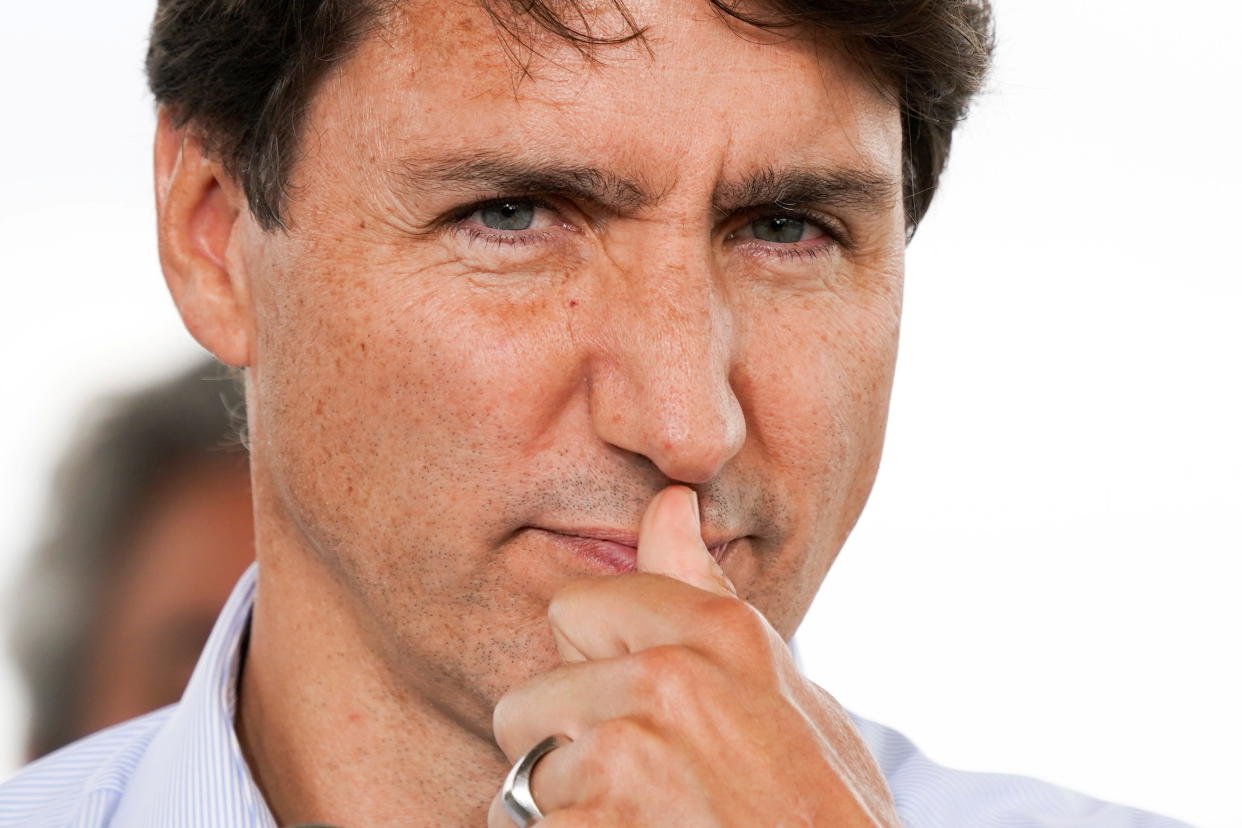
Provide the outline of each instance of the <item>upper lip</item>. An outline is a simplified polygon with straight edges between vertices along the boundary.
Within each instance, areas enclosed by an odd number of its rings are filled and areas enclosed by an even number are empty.
[[[536,526],[536,528],[562,535],[606,541],[637,548],[638,544],[638,533],[631,531],[618,529],[589,527],[570,527],[566,528],[547,526]],[[743,536],[742,533],[730,533],[717,531],[708,533],[702,538],[705,546],[710,549],[724,545]]]

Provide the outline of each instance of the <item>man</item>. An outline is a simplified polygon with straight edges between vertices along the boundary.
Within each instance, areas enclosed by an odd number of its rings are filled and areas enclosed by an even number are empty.
[[[792,3],[735,7],[692,0],[655,4],[248,3],[168,0],[157,13],[149,68],[161,111],[155,154],[162,266],[188,330],[222,361],[245,369],[256,523],[257,579],[245,577],[225,610],[180,706],[94,738],[10,782],[4,801],[22,824],[650,825],[1169,824],[1025,780],[958,774],[931,766],[896,735],[851,717],[797,671],[786,644],[863,506],[878,464],[897,339],[905,242],[930,200],[954,124],[981,79],[988,53],[986,9],[970,2]]]
[[[8,607],[14,619],[13,650],[28,690],[32,714],[26,752],[32,760],[97,730],[172,703],[178,700],[217,616],[237,579],[254,558],[247,460],[236,439],[234,418],[244,405],[238,388],[214,361],[204,360],[168,379],[107,401],[103,414],[89,422],[59,468],[46,528]]]

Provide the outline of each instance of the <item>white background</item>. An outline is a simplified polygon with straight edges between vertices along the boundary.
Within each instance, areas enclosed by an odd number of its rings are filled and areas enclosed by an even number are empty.
[[[996,0],[1000,48],[990,89],[958,136],[942,192],[910,250],[906,323],[885,462],[870,505],[799,635],[810,672],[852,709],[903,731],[936,760],[963,767],[1030,774],[1210,826],[1242,826],[1242,676],[1239,669],[1242,567],[1242,373],[1239,134],[1242,11],[1234,4],[1193,0],[1174,4],[1125,0]],[[0,133],[0,342],[6,361],[0,424],[0,581],[8,581],[34,535],[52,465],[82,407],[99,393],[175,367],[196,353],[164,293],[155,255],[148,155],[153,118],[141,71],[151,0],[8,3],[0,59],[4,126]],[[16,766],[23,704],[7,662],[0,671],[0,776]]]

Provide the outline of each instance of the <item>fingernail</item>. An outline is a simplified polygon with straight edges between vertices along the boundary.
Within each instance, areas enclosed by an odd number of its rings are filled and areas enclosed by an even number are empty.
[[[696,531],[701,528],[698,497],[696,491],[687,487],[685,490],[688,499],[689,507],[694,519],[694,524]]]

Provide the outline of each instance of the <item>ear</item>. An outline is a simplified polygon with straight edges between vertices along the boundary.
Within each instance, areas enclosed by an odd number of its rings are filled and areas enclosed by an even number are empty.
[[[189,129],[176,127],[168,111],[160,108],[154,151],[159,250],[160,260],[168,288],[187,329],[200,344],[226,364],[243,367],[250,364],[253,329],[245,261],[238,248],[246,223],[252,221],[244,193],[218,163],[207,156],[200,141]]]

